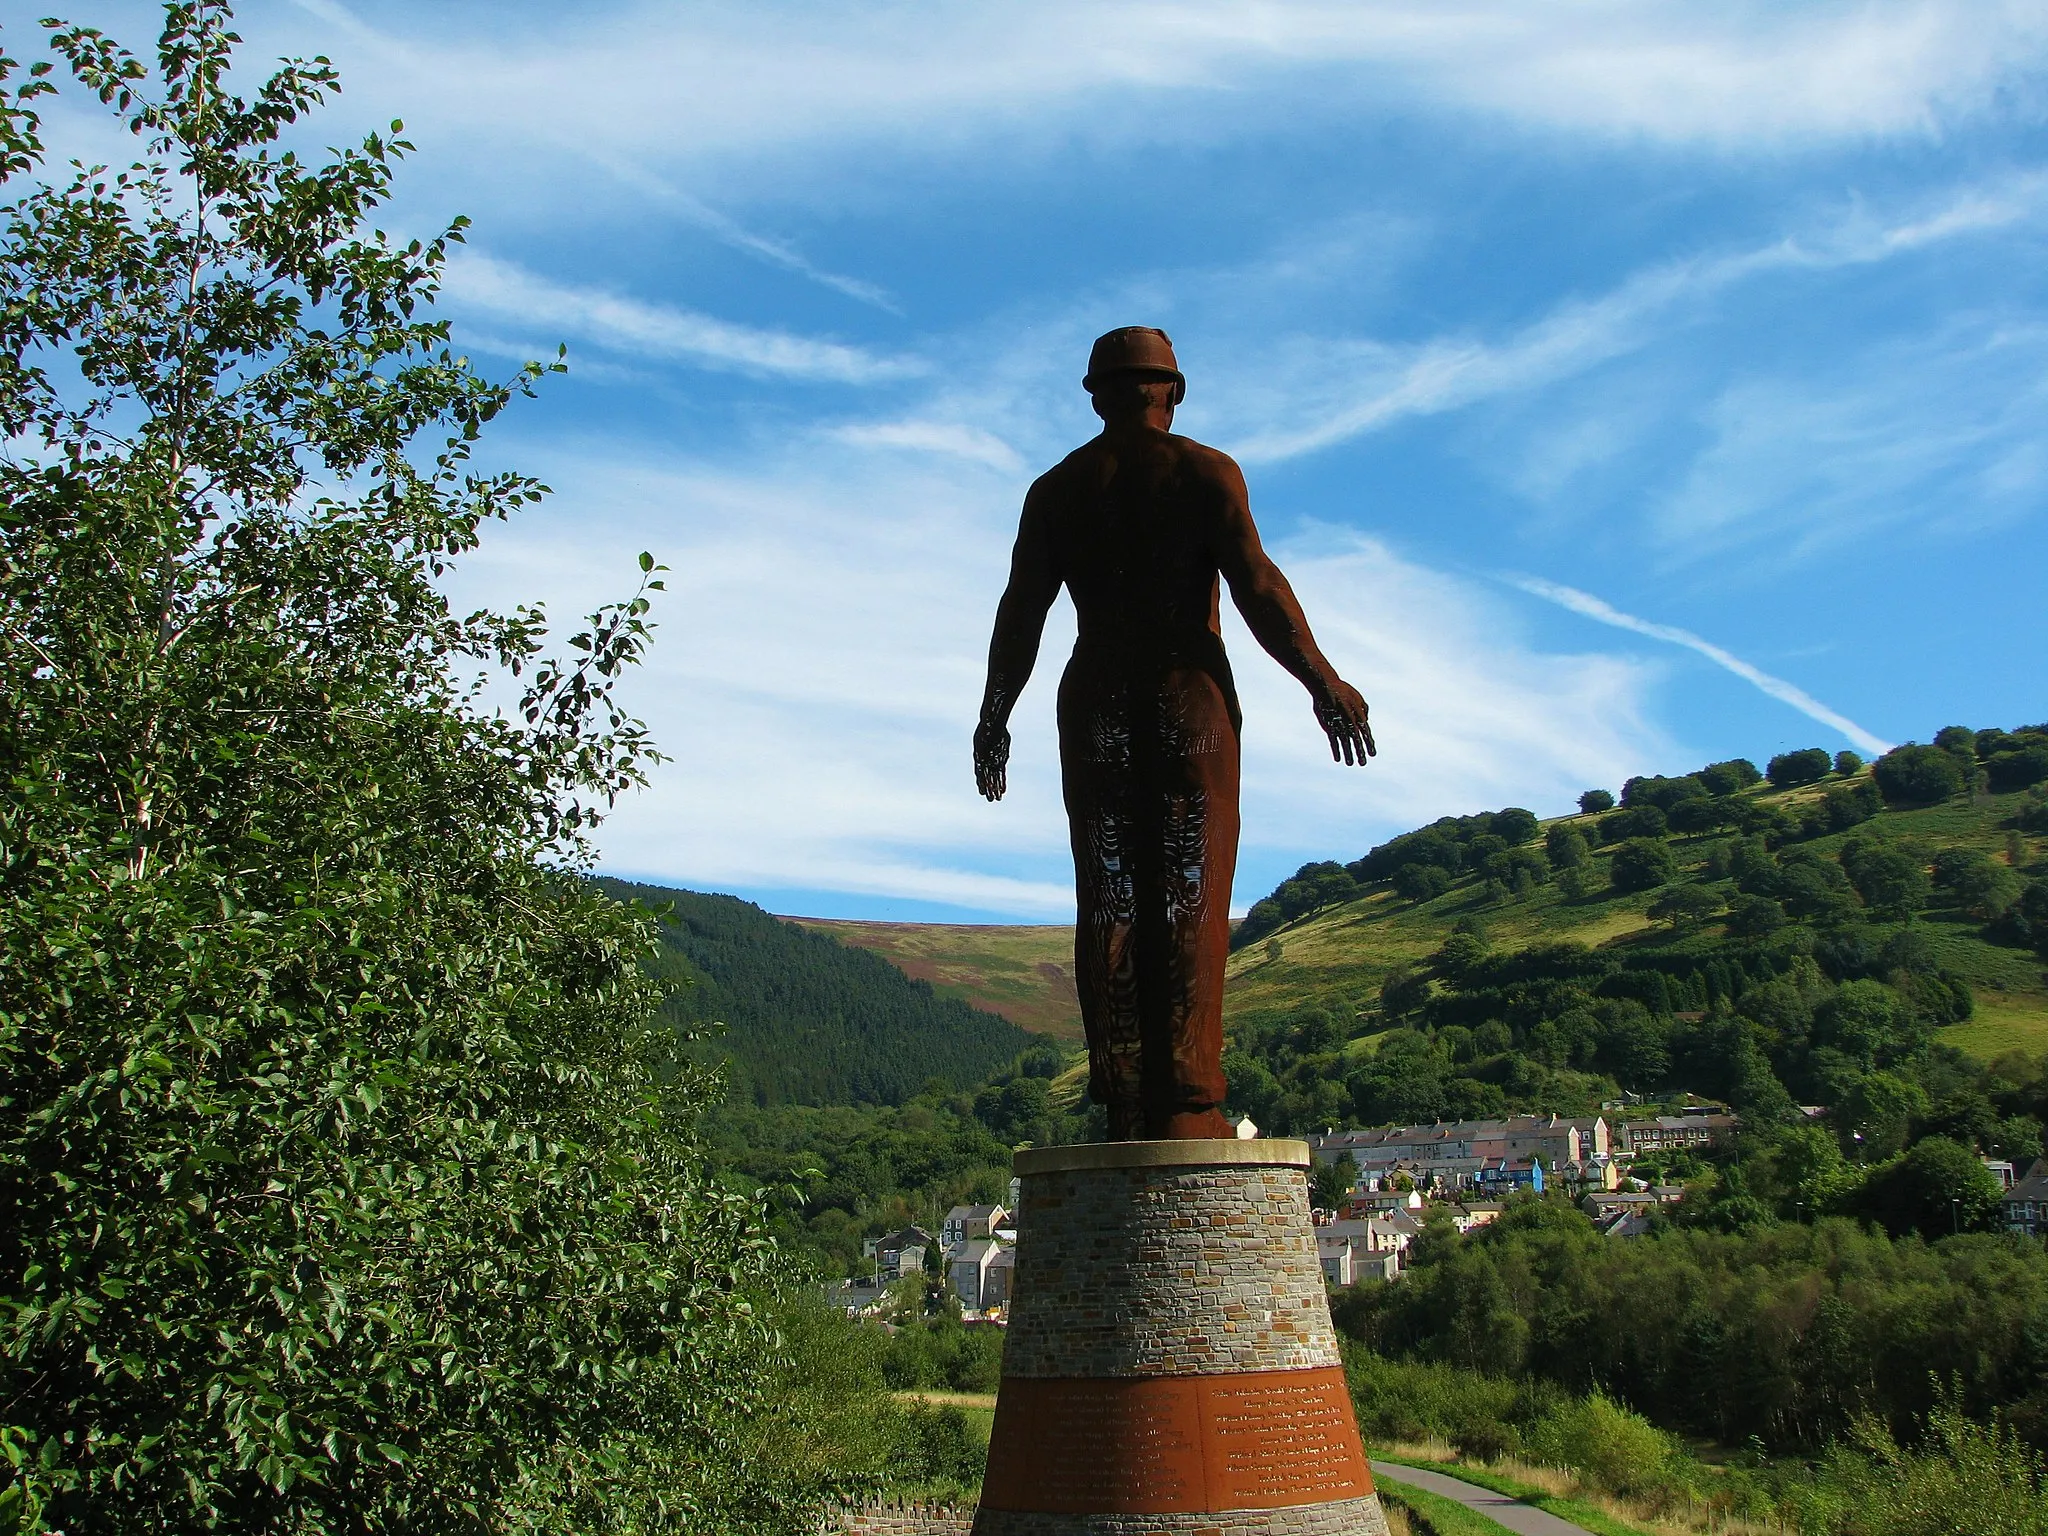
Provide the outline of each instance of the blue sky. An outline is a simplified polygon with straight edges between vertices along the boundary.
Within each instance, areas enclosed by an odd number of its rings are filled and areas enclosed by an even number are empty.
[[[602,834],[609,871],[743,894],[786,913],[1060,922],[1072,912],[1049,702],[1072,625],[1061,609],[1019,719],[1011,798],[992,808],[974,796],[967,755],[989,625],[1024,487],[1095,428],[1078,383],[1091,337],[1118,323],[1166,327],[1191,380],[1178,427],[1241,458],[1259,521],[1334,662],[1372,701],[1382,757],[1363,773],[1332,767],[1299,689],[1230,629],[1247,711],[1240,909],[1306,858],[1347,857],[1431,817],[1516,803],[1555,815],[1588,786],[1811,744],[1866,750],[1940,728],[2048,719],[2048,251],[2048,5],[1559,3],[1101,4],[408,5],[276,0],[242,17],[251,54],[328,53],[346,81],[320,132],[330,142],[402,116],[418,148],[389,223],[416,233],[459,211],[476,222],[445,299],[462,343],[490,368],[569,344],[571,372],[501,425],[494,450],[554,485],[554,502],[496,537],[459,577],[462,596],[545,601],[565,618],[630,587],[641,548],[673,567],[656,651],[630,696],[673,758]],[[148,40],[150,11],[100,11],[133,44]]]

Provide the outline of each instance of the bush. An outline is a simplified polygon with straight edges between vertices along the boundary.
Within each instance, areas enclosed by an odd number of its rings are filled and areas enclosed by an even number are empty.
[[[1666,812],[1653,805],[1643,804],[1635,807],[1615,812],[1603,818],[1598,825],[1603,841],[1609,843],[1617,843],[1633,838],[1661,838],[1666,834],[1669,824]]]
[[[1905,918],[1925,904],[1930,883],[1917,857],[1889,844],[1852,840],[1842,848],[1839,857],[1842,868],[1866,906],[1883,915]]]
[[[1610,868],[1610,882],[1616,891],[1627,892],[1647,890],[1667,883],[1677,876],[1676,861],[1666,843],[1650,838],[1633,838],[1622,844],[1613,855]]]
[[[1681,800],[1672,805],[1668,814],[1670,828],[1682,834],[1699,835],[1736,824],[1740,817],[1741,802],[1731,797],[1714,798],[1697,798]]]
[[[235,69],[224,7],[169,6],[153,69],[91,32],[60,30],[52,44],[137,141],[138,166],[16,189],[0,249],[7,318],[0,405],[11,442],[0,468],[0,843],[0,1167],[5,1170],[0,1346],[15,1446],[65,1488],[48,1523],[96,1533],[803,1529],[846,1482],[830,1460],[787,1479],[761,1439],[785,1407],[784,1347],[764,1315],[778,1267],[755,1202],[717,1183],[690,1126],[721,1089],[656,1022],[654,921],[584,881],[588,830],[614,796],[641,781],[649,743],[610,691],[645,645],[652,574],[555,657],[536,614],[452,611],[443,577],[492,522],[542,498],[537,481],[469,463],[473,440],[549,370],[534,363],[497,382],[475,374],[429,311],[460,224],[415,243],[374,229],[402,143],[286,156],[275,141],[323,142],[303,120],[337,85],[326,61],[282,64],[265,80]],[[0,97],[7,171],[34,170],[33,122]],[[473,682],[513,674],[507,709],[478,705]]]
[[[1823,748],[1807,748],[1780,754],[1771,758],[1766,770],[1766,777],[1774,788],[1785,789],[1819,781],[1826,777],[1833,765],[1833,760]]]
[[[1883,1225],[1895,1238],[1914,1231],[1930,1241],[1954,1233],[1993,1230],[2001,1214],[2001,1190],[1997,1179],[1985,1168],[1973,1150],[1945,1137],[1928,1136],[1900,1155],[1872,1169],[1853,1199],[1857,1212]]]
[[[1518,807],[1508,807],[1492,815],[1491,834],[1500,838],[1511,847],[1526,843],[1535,837],[1541,823],[1532,811]]]
[[[1834,786],[1827,790],[1821,804],[1827,830],[1841,831],[1874,818],[1882,809],[1882,798],[1874,783],[1865,780],[1852,784]]]
[[[2019,790],[2048,780],[2048,742],[2019,750],[1998,752],[1988,759],[1986,766],[1990,790],[2002,793]]]
[[[1836,754],[1834,760],[1834,772],[1843,777],[1851,777],[1858,773],[1864,765],[1864,759],[1854,751],[1844,750]]]
[[[1545,852],[1552,868],[1559,871],[1576,868],[1586,863],[1590,855],[1587,839],[1578,828],[1567,823],[1559,822],[1547,829],[1544,842]]]
[[[1730,934],[1750,938],[1762,938],[1783,928],[1787,921],[1784,911],[1777,901],[1763,895],[1741,895],[1730,902],[1726,926]]]
[[[1665,777],[1659,776],[1637,776],[1625,781],[1620,802],[1625,809],[1651,805],[1665,812],[1685,800],[1708,797],[1709,791],[1698,776]]]
[[[1589,789],[1581,794],[1577,802],[1581,814],[1590,815],[1602,813],[1613,809],[1616,803],[1613,793],[1603,789]]]
[[[1448,890],[1454,881],[1448,872],[1433,864],[1416,863],[1402,866],[1395,874],[1393,883],[1397,893],[1409,900],[1420,902],[1432,899]]]
[[[1926,804],[1942,801],[1960,792],[1964,785],[1963,773],[1954,755],[1934,746],[1908,744],[1883,755],[1873,766],[1873,777],[1886,802],[1892,804]]]
[[[1736,793],[1761,781],[1764,776],[1749,759],[1739,758],[1710,764],[1695,775],[1714,796],[1723,796]]]
[[[1794,1488],[1799,1530],[1834,1536],[1948,1536],[1965,1531],[1975,1536],[2048,1536],[2048,1460],[2025,1444],[2002,1418],[1981,1424],[1964,1417],[1951,1387],[1928,1415],[1924,1439],[1914,1448],[1901,1447],[1882,1418],[1870,1414],[1855,1421],[1848,1441],[1831,1449],[1810,1488]]]
[[[1665,1484],[1676,1447],[1670,1438],[1641,1417],[1596,1392],[1590,1397],[1559,1403],[1522,1429],[1523,1454],[1530,1461],[1577,1473],[1584,1481],[1604,1491],[1624,1497],[1661,1488]]]

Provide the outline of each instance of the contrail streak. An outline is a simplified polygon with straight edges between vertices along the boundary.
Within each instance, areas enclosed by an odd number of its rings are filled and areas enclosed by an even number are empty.
[[[1788,682],[1766,673],[1719,646],[1687,630],[1645,620],[1623,612],[1597,597],[1570,587],[1532,577],[1510,577],[1513,586],[1595,621],[1691,649],[1767,694],[1815,720],[1833,728],[1869,755],[1882,755],[1893,746]]]

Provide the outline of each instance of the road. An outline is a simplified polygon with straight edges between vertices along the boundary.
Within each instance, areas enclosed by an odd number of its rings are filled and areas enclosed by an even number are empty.
[[[1434,1471],[1375,1460],[1370,1463],[1374,1478],[1409,1485],[1462,1504],[1519,1536],[1593,1536],[1585,1528],[1504,1495]]]

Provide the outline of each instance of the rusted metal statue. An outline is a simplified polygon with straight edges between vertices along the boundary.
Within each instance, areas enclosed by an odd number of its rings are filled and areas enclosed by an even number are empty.
[[[1229,1136],[1223,1115],[1222,999],[1239,820],[1240,709],[1220,634],[1220,580],[1261,646],[1308,689],[1336,761],[1362,766],[1375,751],[1365,700],[1323,658],[1287,580],[1262,550],[1239,467],[1225,454],[1168,431],[1186,386],[1167,336],[1157,329],[1127,326],[1097,339],[1084,380],[1104,431],[1034,483],[1025,500],[1008,586],[998,608],[974,753],[978,788],[991,801],[1005,794],[1010,714],[1035,665],[1046,614],[1064,584],[1078,613],[1078,642],[1060,684],[1057,709],[1065,805],[1069,816],[1077,886],[1076,971],[1089,1050],[1091,1098],[1105,1106],[1112,1140]]]

